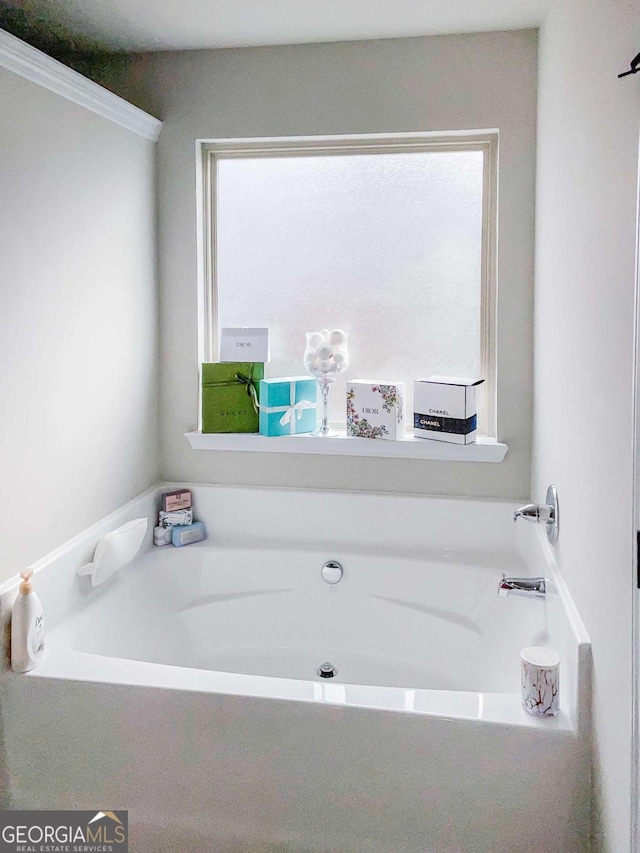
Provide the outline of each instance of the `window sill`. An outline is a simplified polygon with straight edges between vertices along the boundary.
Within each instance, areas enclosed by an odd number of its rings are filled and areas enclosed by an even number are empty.
[[[184,433],[193,450],[294,453],[362,457],[423,459],[428,460],[499,463],[503,461],[508,449],[507,445],[492,438],[480,437],[475,444],[461,445],[408,436],[401,441],[382,440],[348,437],[345,432],[340,432],[339,436],[321,439],[307,434],[276,437],[269,437],[258,434],[233,434],[225,433],[205,434],[196,431]]]

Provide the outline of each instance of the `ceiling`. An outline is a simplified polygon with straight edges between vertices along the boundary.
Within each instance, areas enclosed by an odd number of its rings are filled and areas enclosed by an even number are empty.
[[[108,50],[135,51],[173,50],[340,41],[538,27],[551,0],[5,0],[5,5],[13,5],[49,26],[61,27],[75,36],[97,44]]]

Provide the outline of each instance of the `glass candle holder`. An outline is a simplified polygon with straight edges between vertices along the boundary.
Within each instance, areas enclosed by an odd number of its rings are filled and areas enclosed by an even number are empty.
[[[321,426],[311,434],[316,437],[325,437],[334,436],[338,433],[330,429],[328,419],[328,404],[330,390],[337,376],[347,370],[349,366],[348,339],[346,333],[338,328],[332,331],[306,332],[306,346],[303,359],[305,369],[317,380],[322,400],[322,411]]]

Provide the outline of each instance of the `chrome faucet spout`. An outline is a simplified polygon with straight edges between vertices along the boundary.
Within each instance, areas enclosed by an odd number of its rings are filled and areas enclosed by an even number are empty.
[[[511,594],[529,597],[544,598],[546,594],[546,580],[544,577],[530,578],[508,578],[505,573],[502,573],[498,589],[498,595],[504,597]]]

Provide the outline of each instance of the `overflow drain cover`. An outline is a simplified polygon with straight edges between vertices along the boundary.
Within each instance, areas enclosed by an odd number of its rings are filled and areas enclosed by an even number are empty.
[[[328,662],[326,662],[321,665],[317,671],[317,674],[322,678],[333,678],[337,673],[337,671],[333,665]]]
[[[335,585],[342,579],[344,571],[342,566],[338,561],[332,560],[328,560],[324,565],[321,571],[322,577],[325,582],[330,585]]]

